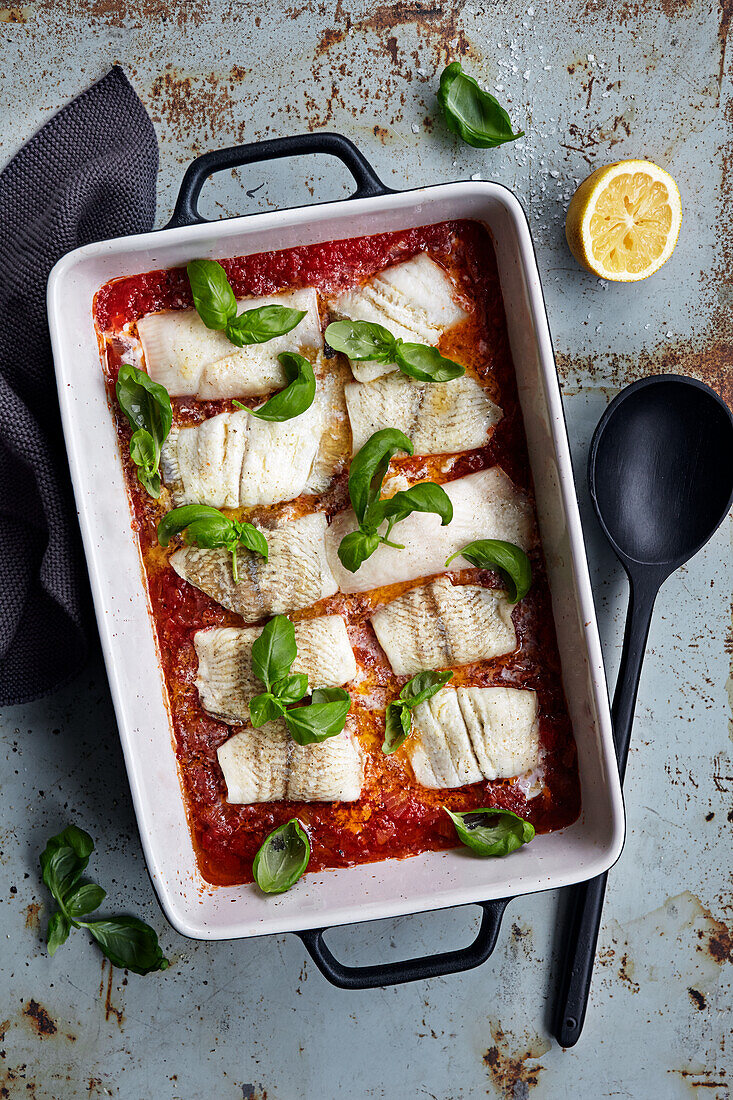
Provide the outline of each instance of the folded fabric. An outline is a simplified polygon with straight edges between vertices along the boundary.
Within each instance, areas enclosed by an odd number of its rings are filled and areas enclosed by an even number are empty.
[[[60,111],[21,149],[0,175],[0,427],[0,706],[21,703],[48,693],[77,674],[85,659],[91,620],[87,578],[61,430],[45,304],[46,285],[50,269],[63,254],[83,244],[152,229],[155,212],[158,149],[153,125],[122,70],[117,67]]]

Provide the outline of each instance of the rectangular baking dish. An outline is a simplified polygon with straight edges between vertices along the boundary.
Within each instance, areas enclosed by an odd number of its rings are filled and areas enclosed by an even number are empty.
[[[130,785],[149,871],[165,914],[178,931],[193,938],[218,939],[312,929],[495,899],[568,885],[598,875],[616,862],[624,841],[624,818],[600,647],[560,395],[540,281],[526,217],[513,193],[492,182],[459,182],[400,192],[385,189],[356,149],[340,135],[314,134],[206,154],[188,168],[172,222],[164,230],[85,246],[63,257],[54,267],[48,284],[48,308],[63,426],[100,633]],[[92,296],[108,279],[185,264],[194,257],[224,258],[467,218],[486,224],[495,246],[528,444],[567,699],[578,749],[582,802],[581,818],[570,827],[542,836],[507,859],[479,860],[459,849],[308,875],[292,892],[267,898],[252,886],[214,887],[204,882],[197,869],[181,791],[160,666],[112,416],[109,411],[92,318]],[[202,222],[196,203],[202,184],[214,170],[305,152],[333,153],[344,161],[358,184],[354,197],[336,202],[245,216],[212,223]],[[485,906],[485,924],[498,927],[502,906]]]

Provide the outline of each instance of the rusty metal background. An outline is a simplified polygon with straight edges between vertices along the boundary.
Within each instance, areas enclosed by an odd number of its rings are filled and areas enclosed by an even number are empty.
[[[424,1097],[437,1099],[608,1097],[726,1100],[733,1071],[731,1028],[731,825],[733,821],[731,520],[703,553],[664,586],[657,608],[640,695],[626,790],[629,830],[626,851],[611,876],[588,1023],[579,1046],[564,1052],[549,1038],[548,1015],[556,979],[559,895],[537,895],[511,904],[495,956],[476,973],[395,989],[350,995],[327,986],[293,937],[206,945],[184,940],[166,927],[145,874],[103,669],[96,659],[79,681],[49,700],[0,714],[3,765],[0,810],[0,1096],[60,1100],[83,1097],[250,1100]],[[625,598],[624,582],[595,526],[583,482],[588,440],[599,414],[621,385],[646,373],[680,369],[733,396],[731,245],[731,60],[726,48],[731,0],[484,0],[480,2],[308,0],[290,7],[269,0],[39,0],[0,11],[3,162],[53,112],[115,62],[123,64],[155,121],[161,146],[159,223],[166,221],[184,164],[199,152],[234,142],[327,127],[351,136],[395,188],[478,175],[515,188],[530,215],[562,380],[609,672],[614,677]],[[633,286],[605,285],[577,269],[563,242],[563,213],[576,183],[594,167],[627,156],[648,156],[674,173],[684,200],[684,224],[675,256],[652,280]],[[48,900],[38,881],[37,856],[47,836],[74,818],[98,840],[92,866],[115,904],[140,913],[157,926],[174,965],[167,973],[142,978],[111,970],[79,932],[49,961],[41,940]],[[456,57],[498,94],[527,137],[496,151],[471,150],[445,131],[435,105],[437,74]],[[217,179],[205,189],[211,217],[344,194],[347,182],[340,169],[304,161]],[[330,938],[344,956],[363,963],[467,943],[477,921],[469,908],[343,930]]]

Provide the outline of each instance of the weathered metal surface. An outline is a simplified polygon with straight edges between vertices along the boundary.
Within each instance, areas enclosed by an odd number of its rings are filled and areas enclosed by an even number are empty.
[[[3,769],[0,829],[4,947],[0,963],[0,1096],[167,1098],[433,1097],[439,1100],[576,1096],[724,1100],[730,1093],[731,824],[733,820],[730,520],[701,555],[664,585],[652,627],[626,786],[629,832],[624,857],[612,873],[588,1020],[580,1045],[562,1052],[549,1037],[548,1013],[556,976],[558,895],[537,895],[511,904],[494,958],[476,973],[395,989],[350,995],[327,986],[293,937],[208,945],[189,942],[169,931],[155,903],[143,864],[103,669],[94,661],[79,681],[52,699],[0,715]],[[677,369],[707,380],[731,399],[730,161],[724,151],[733,115],[727,35],[732,7],[699,0],[536,0],[493,2],[304,3],[290,8],[257,0],[201,0],[197,5],[149,0],[40,0],[0,11],[3,159],[10,156],[44,119],[116,60],[124,66],[154,117],[161,144],[159,223],[166,221],[183,166],[195,153],[234,142],[328,126],[356,139],[388,184],[399,187],[479,175],[515,188],[530,215],[557,350],[609,672],[615,674],[625,596],[623,580],[594,523],[583,483],[588,440],[601,410],[621,385],[642,374]],[[651,281],[629,287],[605,285],[578,270],[563,244],[562,215],[576,181],[598,164],[633,155],[649,156],[674,172],[686,211],[675,257]],[[80,931],[49,961],[40,942],[49,902],[38,881],[37,856],[47,835],[74,818],[99,842],[92,864],[113,905],[139,912],[159,928],[174,965],[164,974],[141,978],[110,970]],[[440,124],[434,94],[441,65],[458,56],[498,94],[527,136],[502,150],[479,152],[460,145]],[[204,200],[212,216],[345,194],[346,175],[329,161],[255,168],[207,186]],[[466,909],[338,931],[330,939],[344,956],[364,962],[456,946],[476,929],[475,911]]]

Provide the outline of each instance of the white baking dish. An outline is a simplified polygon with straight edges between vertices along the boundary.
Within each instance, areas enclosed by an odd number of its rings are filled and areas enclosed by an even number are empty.
[[[624,820],[601,654],[558,383],[538,272],[526,218],[517,199],[505,188],[489,182],[461,182],[174,228],[82,247],[60,259],[49,278],[48,307],[63,425],[101,638],[132,794],[151,878],[168,919],[183,934],[197,938],[217,939],[314,928],[498,898],[572,884],[603,872],[618,858],[623,844]],[[198,873],[185,813],[155,640],[113,421],[109,411],[92,318],[92,296],[108,279],[180,265],[196,257],[223,258],[425,225],[458,218],[478,219],[488,227],[495,245],[528,443],[568,704],[577,742],[583,806],[580,820],[564,830],[542,836],[507,859],[479,860],[458,849],[309,875],[287,894],[266,898],[252,886],[212,887]],[[215,168],[302,151],[340,151],[317,146],[328,135],[313,135],[265,152],[244,147],[190,168],[173,222],[199,218],[194,203],[204,179]],[[380,188],[364,161],[349,165],[360,183],[357,196]]]

